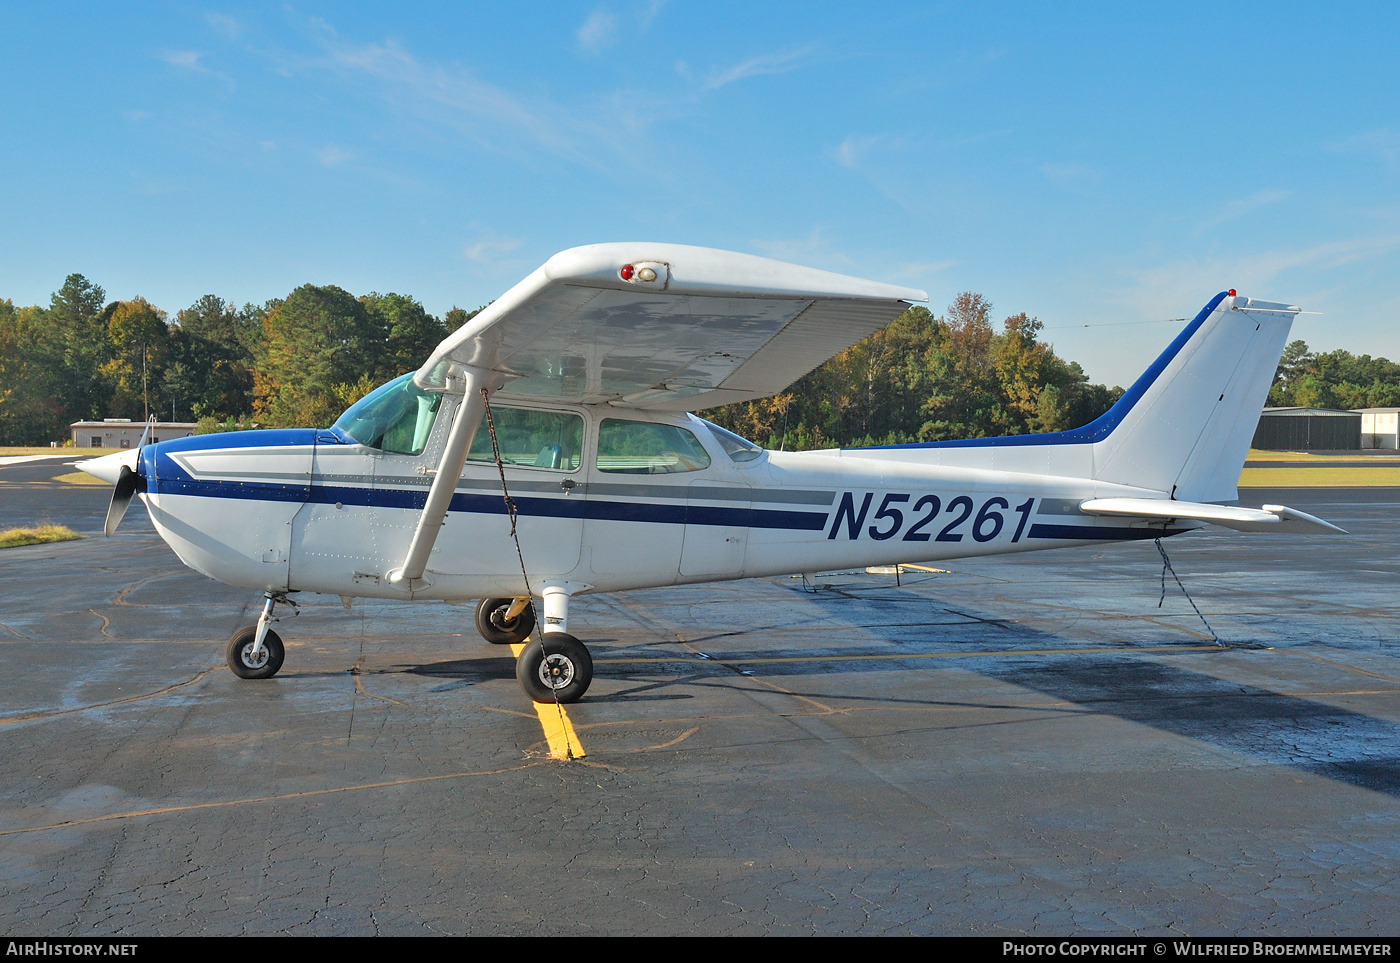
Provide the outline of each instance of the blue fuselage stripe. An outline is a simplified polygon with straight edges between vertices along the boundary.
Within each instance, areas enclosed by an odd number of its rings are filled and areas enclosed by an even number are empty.
[[[546,498],[526,496],[512,497],[521,515],[529,516],[810,531],[822,531],[828,518],[827,513],[744,508],[730,508],[677,504],[624,502],[564,497]],[[301,502],[421,510],[426,500],[428,490],[377,489],[349,486],[312,485],[305,486],[226,481],[199,481],[162,478],[149,485],[154,493],[279,502]],[[457,492],[451,500],[449,512],[505,515],[503,496]]]
[[[644,503],[561,497],[515,496],[514,501],[522,516],[803,531],[824,531],[830,513],[658,503]],[[381,489],[313,484],[308,486],[229,481],[200,481],[165,478],[150,483],[149,490],[155,494],[195,496],[225,499],[343,505],[414,510],[421,510],[426,500],[427,490]],[[1030,539],[1065,540],[1140,540],[1176,534],[1187,529],[1169,529],[1033,523],[1026,536]],[[459,492],[453,495],[449,511],[458,513],[504,515],[507,510],[502,496]]]

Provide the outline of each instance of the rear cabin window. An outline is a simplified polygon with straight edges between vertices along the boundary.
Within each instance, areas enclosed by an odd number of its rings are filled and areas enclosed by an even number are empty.
[[[671,425],[613,419],[605,419],[600,424],[597,465],[600,472],[636,474],[657,474],[691,472],[708,468],[711,463],[710,457],[694,435],[686,429]]]
[[[569,471],[576,470],[580,465],[583,431],[583,418],[572,413],[498,407],[493,405],[491,410],[502,461],[507,465]],[[487,420],[484,414],[468,455],[468,461],[495,463]]]

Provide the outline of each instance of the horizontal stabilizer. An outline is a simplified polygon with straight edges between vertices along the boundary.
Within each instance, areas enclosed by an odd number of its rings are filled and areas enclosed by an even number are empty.
[[[1240,531],[1284,533],[1346,533],[1343,529],[1316,517],[1284,506],[1266,505],[1260,509],[1163,499],[1139,498],[1090,499],[1080,503],[1079,509],[1089,515],[1159,519],[1187,519],[1201,521]]]

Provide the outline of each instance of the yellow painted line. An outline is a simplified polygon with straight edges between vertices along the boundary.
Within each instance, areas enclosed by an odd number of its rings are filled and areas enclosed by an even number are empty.
[[[544,732],[549,748],[551,758],[558,760],[582,759],[586,754],[563,705],[531,701]],[[512,644],[510,647],[517,660],[525,648],[525,644]]]
[[[923,571],[933,573],[952,574],[949,570],[908,563],[900,563],[899,568],[910,570]]]

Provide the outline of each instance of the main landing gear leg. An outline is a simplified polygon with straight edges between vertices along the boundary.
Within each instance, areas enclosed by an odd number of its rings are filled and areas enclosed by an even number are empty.
[[[239,629],[231,638],[227,651],[227,661],[232,671],[239,677],[245,679],[267,679],[275,675],[281,668],[285,655],[284,645],[279,635],[270,629],[270,623],[276,620],[272,614],[277,601],[293,604],[283,593],[266,592],[264,608],[256,624]]]
[[[567,583],[546,583],[543,590],[543,601],[545,629],[541,639],[529,642],[517,659],[517,678],[525,691],[535,702],[568,704],[578,701],[585,693],[591,682],[593,671],[591,656],[586,646],[567,632],[567,617],[571,586]]]

